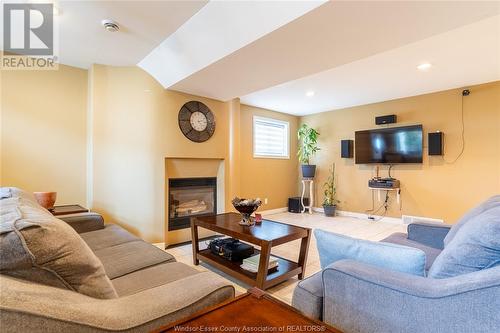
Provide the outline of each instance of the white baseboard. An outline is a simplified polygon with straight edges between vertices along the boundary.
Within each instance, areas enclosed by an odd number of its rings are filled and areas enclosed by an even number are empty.
[[[324,213],[324,208],[322,207],[313,207],[313,212]]]
[[[382,220],[385,222],[396,224],[403,224],[403,220],[400,218],[388,217],[376,215],[370,215],[363,213],[354,212],[338,210],[336,212],[337,217],[338,216],[342,216],[351,217],[363,220],[372,221],[374,220],[368,218],[368,216],[374,217],[372,218],[377,221]],[[323,207],[313,207],[313,212],[325,213]]]
[[[287,207],[280,207],[282,208],[270,209],[271,210],[258,211],[257,213],[264,215],[269,215],[281,213],[289,211]]]
[[[353,212],[337,210],[336,213],[337,216],[345,216],[369,221],[373,221],[370,219],[368,219],[368,214]],[[375,220],[379,220],[383,219],[384,222],[399,224],[403,224],[402,219],[398,218],[388,217],[384,217],[376,215],[371,215]],[[279,208],[261,211],[256,212],[263,215],[269,215],[283,213],[288,212],[288,208],[286,207]],[[313,212],[324,213],[323,207],[313,207]]]

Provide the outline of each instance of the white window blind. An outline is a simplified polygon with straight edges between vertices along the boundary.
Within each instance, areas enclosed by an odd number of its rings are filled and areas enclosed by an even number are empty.
[[[289,123],[287,122],[273,119],[254,116],[253,121],[253,146],[254,157],[271,158],[289,158]]]

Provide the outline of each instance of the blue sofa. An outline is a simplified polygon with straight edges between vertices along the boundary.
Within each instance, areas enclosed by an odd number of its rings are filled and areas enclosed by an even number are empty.
[[[321,320],[338,328],[345,332],[438,332],[442,333],[473,332],[500,332],[500,265],[478,271],[447,278],[436,279],[408,274],[381,268],[356,261],[344,259],[332,263],[316,274],[300,282],[294,291],[292,305],[307,316]],[[418,248],[424,251],[427,259],[426,270],[428,270],[454,234],[469,219],[483,212],[491,207],[500,205],[500,196],[496,196],[470,211],[453,227],[441,224],[415,223],[408,225],[407,233],[396,233],[381,241]]]

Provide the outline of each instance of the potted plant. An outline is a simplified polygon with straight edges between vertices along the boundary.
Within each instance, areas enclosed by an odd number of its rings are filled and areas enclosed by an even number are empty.
[[[335,175],[335,164],[332,165],[328,179],[324,184],[324,199],[323,203],[324,213],[327,216],[335,216],[336,206],[339,202],[336,198]]]
[[[299,159],[302,164],[302,174],[304,178],[314,178],[315,175],[316,165],[310,165],[310,159],[320,149],[317,145],[317,138],[319,134],[316,130],[310,127],[306,124],[302,124],[298,131],[298,138],[300,141],[298,153]]]

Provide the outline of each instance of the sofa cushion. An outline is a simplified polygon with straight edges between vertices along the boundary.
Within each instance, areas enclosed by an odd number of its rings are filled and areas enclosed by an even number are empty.
[[[41,211],[45,214],[49,214],[52,216],[49,211],[44,208],[38,204],[34,198],[27,195],[17,196],[19,195],[14,195],[11,197],[2,199],[0,202],[2,206],[2,210],[0,211],[0,215],[9,214],[13,211],[17,210],[17,207],[22,203],[23,207],[29,207],[35,210]]]
[[[9,198],[21,198],[34,203],[38,204],[33,194],[16,187],[1,187],[1,193],[2,199]],[[41,205],[40,208],[42,208]]]
[[[94,251],[95,255],[100,259],[109,278],[113,279],[150,266],[168,262],[175,262],[175,258],[166,252],[152,245],[141,240],[137,240],[116,245]]]
[[[68,214],[62,215],[58,215],[57,217],[72,227],[81,236],[82,232],[83,233],[104,229],[104,218],[99,213],[93,212],[83,212],[81,213]]]
[[[500,195],[495,195],[470,210],[459,219],[451,228],[444,239],[444,246],[446,247],[452,240],[460,229],[466,224],[473,218],[482,213],[492,208],[500,206]]]
[[[0,187],[0,199],[2,199],[11,198],[12,196],[11,189],[8,187]]]
[[[96,298],[115,298],[117,295],[101,263],[82,239],[70,226],[53,216],[46,210],[32,201],[21,196],[0,200],[1,221],[0,226],[0,269],[2,273],[53,286],[62,287]]]
[[[292,306],[300,311],[308,317],[318,320],[322,320],[323,302],[323,282],[322,275],[323,271],[321,271],[299,282],[293,293],[292,302]]]
[[[141,291],[159,286],[193,275],[201,273],[201,271],[182,263],[176,262],[172,262],[170,263],[160,264],[139,270],[119,277],[112,280],[115,289],[120,297],[130,295]]]
[[[379,242],[357,239],[317,229],[314,232],[320,257],[321,268],[325,268],[328,265],[342,259],[350,259],[379,267],[410,274],[424,276],[425,270],[426,255],[422,250],[411,247],[390,243]]]
[[[158,331],[158,328],[188,317],[202,310],[228,300],[234,296],[234,288],[227,280],[211,272],[202,272],[166,284],[124,297],[105,300],[97,299],[66,290],[33,283],[0,274],[0,320],[2,333],[47,332],[69,333],[73,332],[84,333],[137,333]]]
[[[437,256],[441,253],[441,250],[433,247],[428,246],[418,242],[408,239],[407,234],[403,233],[393,233],[388,237],[380,241],[383,242],[392,243],[416,248],[425,252],[426,258],[425,270],[428,271],[432,265]]]
[[[103,229],[87,232],[80,234],[80,235],[90,248],[94,251],[105,248],[133,241],[141,240],[140,239],[119,226],[111,224],[112,225],[106,225]]]
[[[473,217],[459,229],[455,236],[436,259],[429,272],[429,277],[434,278],[445,278],[452,277],[485,269],[494,267],[500,265],[500,206],[485,211],[477,216]]]

